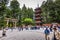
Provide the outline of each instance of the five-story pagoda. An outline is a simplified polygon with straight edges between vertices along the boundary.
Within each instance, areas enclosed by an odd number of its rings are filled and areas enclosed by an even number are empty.
[[[43,26],[42,25],[42,18],[41,14],[42,12],[40,7],[37,7],[35,10],[35,23],[37,27]]]

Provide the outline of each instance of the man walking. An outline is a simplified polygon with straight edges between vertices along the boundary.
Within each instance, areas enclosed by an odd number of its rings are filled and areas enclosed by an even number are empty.
[[[44,32],[45,34],[45,39],[48,40],[49,40],[49,36],[50,32],[47,27]]]

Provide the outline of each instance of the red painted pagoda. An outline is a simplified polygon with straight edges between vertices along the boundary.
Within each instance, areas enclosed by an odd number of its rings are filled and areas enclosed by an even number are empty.
[[[42,21],[41,12],[42,12],[40,7],[39,7],[35,9],[35,22],[37,27],[40,27],[42,25]]]

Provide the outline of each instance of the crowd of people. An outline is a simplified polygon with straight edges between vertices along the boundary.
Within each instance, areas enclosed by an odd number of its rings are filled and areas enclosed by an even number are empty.
[[[46,27],[45,32],[44,30],[45,35],[45,39],[48,40],[50,40],[50,36],[49,38],[50,32],[53,32],[53,35],[52,40],[60,40],[60,26],[56,25],[51,25],[50,27]],[[49,29],[48,30],[48,28],[49,28]]]
[[[45,38],[46,40],[50,40],[50,36],[49,38],[50,32],[53,32],[53,36],[52,40],[60,40],[60,26],[56,25],[54,25],[56,26],[52,25],[49,27],[50,26],[38,27],[30,27],[30,30],[34,30],[42,28],[46,28],[44,30]],[[22,28],[24,27],[18,27],[16,28],[20,31],[23,31],[23,29],[29,30],[28,27]],[[3,29],[2,36],[6,36],[6,30]],[[13,26],[12,28],[10,28],[12,32],[14,28]]]

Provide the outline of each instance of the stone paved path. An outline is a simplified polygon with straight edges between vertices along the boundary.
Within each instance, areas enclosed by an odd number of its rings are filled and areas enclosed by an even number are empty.
[[[0,38],[0,40],[45,40],[44,35],[44,33],[39,30],[28,30],[20,31],[20,32],[17,30],[15,30],[12,32],[8,30],[7,32],[7,36],[5,37]]]

